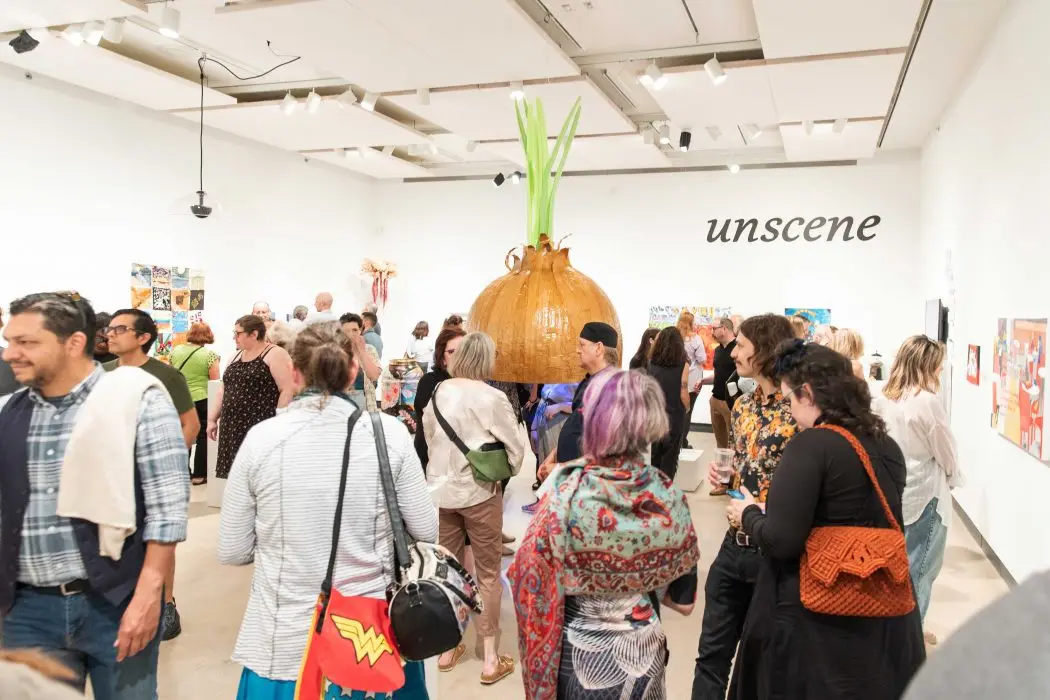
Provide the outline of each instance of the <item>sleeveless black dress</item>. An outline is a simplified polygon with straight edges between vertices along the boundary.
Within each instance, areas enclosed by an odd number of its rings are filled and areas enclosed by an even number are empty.
[[[274,417],[280,394],[278,387],[264,359],[273,346],[271,345],[255,359],[247,362],[240,360],[241,352],[236,356],[223,374],[223,396],[215,477],[224,479],[228,477],[237,452],[250,428],[266,419]]]

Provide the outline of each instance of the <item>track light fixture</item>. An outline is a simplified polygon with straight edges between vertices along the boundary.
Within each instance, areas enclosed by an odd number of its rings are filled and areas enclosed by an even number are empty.
[[[27,53],[37,48],[40,42],[28,32],[23,30],[16,36],[10,40],[8,44],[16,54],[20,54]]]
[[[357,147],[354,151],[358,159],[364,160],[371,149],[367,147]]]
[[[347,90],[336,98],[336,104],[342,109],[346,109],[356,104],[358,100],[352,89],[348,88]]]
[[[466,142],[465,148],[466,152],[470,153],[474,153],[477,147],[477,143],[472,140]]]
[[[365,91],[365,94],[360,103],[361,107],[367,111],[374,112],[380,95],[377,93]]]
[[[747,142],[749,143],[754,141],[760,137],[762,133],[762,128],[753,123],[743,125],[742,132]]]
[[[642,132],[641,132],[643,144],[648,145],[654,145],[656,140],[656,135],[654,131],[651,127],[643,127]]]
[[[721,138],[722,134],[721,129],[717,126],[707,126],[706,130],[709,136],[712,141],[717,141]]]
[[[510,96],[512,100],[520,101],[525,99],[524,87],[522,82],[510,82]]]
[[[516,171],[511,174],[509,179],[511,183],[515,185],[520,184],[523,177],[521,171]]]
[[[802,123],[803,129],[806,136],[812,136],[814,129],[814,122],[811,120],[804,120]]]
[[[679,150],[682,152],[688,152],[690,147],[691,141],[691,131],[687,130],[683,130],[680,135],[679,142]]]
[[[845,130],[847,123],[847,119],[843,118],[834,120],[833,129],[834,134],[842,134]]]
[[[295,110],[298,104],[298,102],[294,96],[290,92],[287,92],[280,105],[280,109],[285,116],[290,116]]]
[[[82,33],[85,42],[95,46],[99,45],[103,37],[104,31],[104,26],[102,22],[98,21],[93,21],[85,24]]]
[[[671,141],[670,134],[670,128],[668,124],[664,124],[659,127],[659,141],[661,145],[669,145]]]
[[[125,29],[125,20],[122,18],[114,18],[106,21],[104,26],[103,37],[108,43],[118,44],[123,41]]]
[[[502,173],[498,173],[493,179],[493,185],[498,188],[503,185],[506,179]]]
[[[740,170],[740,166],[735,163],[731,163],[727,166],[729,171],[729,172],[733,174],[737,174]]]
[[[334,150],[335,155],[344,159],[348,158],[348,154],[347,149],[343,148],[338,148]]]
[[[727,78],[727,75],[716,57],[711,57],[704,65],[705,70],[714,85],[718,86],[724,83]]]
[[[61,34],[62,38],[74,46],[79,46],[84,42],[83,25],[77,24],[73,24],[66,27]]]
[[[305,106],[307,113],[313,115],[317,113],[321,107],[322,99],[314,90],[311,90],[305,101]]]
[[[646,68],[643,74],[639,79],[642,84],[655,90],[661,90],[667,83],[667,78],[655,63],[650,63]]]
[[[180,33],[181,15],[179,11],[167,3],[163,9],[159,31],[162,35],[171,39],[179,39]]]
[[[430,93],[429,88],[420,88],[416,91],[418,103],[423,106],[428,106],[430,103]]]
[[[383,147],[382,152],[384,156],[392,157],[394,153],[394,146],[388,145]]]

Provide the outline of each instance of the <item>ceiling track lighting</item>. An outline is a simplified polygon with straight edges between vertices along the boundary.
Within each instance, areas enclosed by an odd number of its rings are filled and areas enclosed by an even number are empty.
[[[753,123],[743,125],[742,130],[743,134],[747,143],[750,143],[756,140],[761,136],[763,131],[761,127]]]
[[[717,126],[707,126],[706,130],[709,136],[712,141],[717,141],[721,138],[722,134],[721,129]]]
[[[347,90],[336,98],[336,104],[342,109],[346,109],[357,104],[358,100],[352,89],[348,88]]]
[[[85,24],[82,33],[85,42],[94,46],[98,46],[103,38],[104,30],[104,24],[99,21],[93,21]]]
[[[314,90],[311,90],[305,101],[305,106],[307,113],[313,115],[317,113],[321,107],[322,99]]]
[[[639,79],[642,84],[655,90],[661,90],[667,84],[668,78],[659,68],[655,63],[650,63],[646,68],[643,74]]]
[[[167,4],[163,8],[159,33],[168,38],[173,39],[178,39],[180,35],[181,13],[175,8]]]
[[[501,173],[497,173],[497,174],[493,179],[493,185],[498,188],[503,185],[506,180],[505,176]]]
[[[354,150],[356,155],[359,159],[363,160],[366,158],[367,154],[371,149],[367,147],[358,147]]]
[[[664,124],[659,127],[659,143],[662,145],[669,145],[671,142],[670,132],[670,128],[668,124]]]
[[[803,129],[806,136],[812,136],[815,126],[813,120],[804,120],[802,123]]]
[[[392,157],[394,153],[394,146],[389,145],[383,147],[382,151],[383,155],[388,157]]]
[[[280,104],[280,109],[285,116],[290,116],[297,109],[298,102],[289,90],[286,94]]]
[[[27,53],[34,50],[39,46],[40,42],[28,31],[23,30],[17,34],[14,38],[9,41],[8,44],[16,54],[20,54]]]
[[[727,167],[730,173],[737,174],[740,170],[740,166],[735,163],[730,163]]]
[[[690,147],[691,141],[691,130],[683,130],[680,135],[679,142],[679,150],[682,152],[688,152]]]
[[[338,148],[333,151],[337,156],[344,159],[348,158],[348,154],[347,149],[343,148]]]
[[[416,90],[417,99],[420,105],[425,106],[430,105],[430,92],[428,88],[420,88]]]
[[[125,29],[125,20],[122,18],[114,18],[106,21],[104,26],[103,37],[107,42],[114,44],[118,44],[123,41]]]
[[[366,91],[360,103],[361,107],[367,111],[374,112],[380,95],[377,93]]]
[[[523,177],[522,173],[520,171],[516,171],[511,174],[509,179],[512,184],[516,185],[520,183]]]
[[[719,86],[725,82],[727,78],[727,75],[716,57],[711,57],[704,65],[705,70],[710,79],[715,86]]]
[[[74,46],[79,46],[84,42],[83,25],[79,24],[73,24],[68,26],[62,31],[61,36],[66,41]]]
[[[521,101],[525,99],[525,93],[523,83],[518,81],[509,83],[510,95],[511,99],[517,101]]]
[[[847,119],[843,118],[834,120],[833,129],[834,134],[841,134],[845,131],[847,123]]]
[[[475,153],[477,146],[477,141],[470,140],[465,144],[465,149],[467,153]]]
[[[656,141],[656,134],[652,127],[643,127],[641,132],[643,144],[648,145],[654,145]]]

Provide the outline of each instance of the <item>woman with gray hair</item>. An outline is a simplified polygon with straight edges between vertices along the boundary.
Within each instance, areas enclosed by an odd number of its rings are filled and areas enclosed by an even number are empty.
[[[440,529],[439,542],[462,561],[467,536],[470,541],[475,563],[476,575],[485,609],[477,619],[477,634],[482,639],[484,654],[481,684],[490,685],[514,673],[514,660],[498,653],[500,603],[502,595],[501,573],[503,510],[502,490],[498,481],[480,480],[464,453],[464,448],[474,451],[502,443],[512,472],[516,474],[522,463],[528,446],[526,429],[519,421],[506,395],[484,381],[492,376],[495,360],[495,344],[487,334],[476,332],[467,335],[451,359],[450,368],[451,378],[441,383],[424,411],[423,426],[429,451],[427,475],[432,482],[444,478],[445,483],[438,500]],[[466,647],[462,644],[438,658],[439,671],[451,671],[464,655]]]

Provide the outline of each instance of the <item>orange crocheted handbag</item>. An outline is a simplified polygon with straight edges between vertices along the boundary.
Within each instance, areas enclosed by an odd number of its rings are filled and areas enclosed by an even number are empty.
[[[905,538],[900,525],[894,516],[876,477],[868,454],[854,435],[840,426],[823,425],[819,428],[832,430],[847,439],[861,460],[879,498],[891,528],[852,526],[813,527],[800,562],[800,590],[802,606],[813,612],[830,615],[861,617],[896,617],[910,613],[916,605],[912,589]]]

